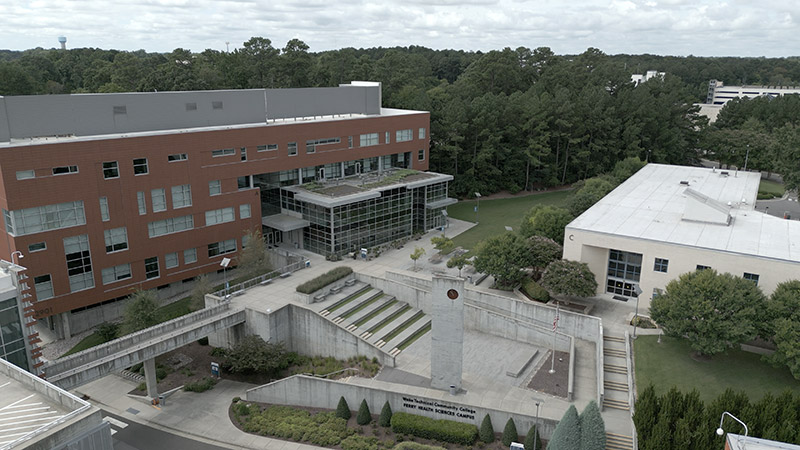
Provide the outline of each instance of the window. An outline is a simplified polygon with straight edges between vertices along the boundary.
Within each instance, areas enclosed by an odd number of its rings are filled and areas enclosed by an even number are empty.
[[[94,284],[88,240],[88,235],[78,235],[80,236],[68,237],[63,239],[70,286],[70,291],[74,292],[95,287]]]
[[[188,183],[184,185],[176,186],[171,186],[172,203],[173,209],[187,207],[192,205],[191,192],[191,187]]]
[[[126,227],[121,227],[119,228],[104,230],[104,236],[105,240],[106,252],[109,253],[124,250],[128,248]]]
[[[242,190],[252,188],[252,177],[250,176],[243,176],[237,178],[237,182],[238,190]]]
[[[158,257],[153,257],[145,259],[145,270],[146,278],[149,279],[158,278],[160,275],[158,261]]]
[[[212,157],[219,157],[230,156],[235,155],[235,149],[233,148],[228,148],[224,149],[212,150]]]
[[[167,210],[166,203],[165,188],[157,188],[151,190],[152,208],[153,212],[159,212]]]
[[[148,229],[149,237],[151,238],[183,231],[193,229],[193,216],[190,215],[178,217],[151,222],[148,225]]]
[[[183,161],[188,160],[188,155],[185,153],[181,153],[179,154],[174,154],[168,155],[168,162],[172,162]]]
[[[209,181],[209,196],[213,196],[221,194],[221,184],[220,180],[211,180],[213,181]]]
[[[217,224],[231,222],[235,220],[233,207],[229,207],[225,208],[215,210],[206,211],[205,215],[206,221],[206,226],[216,225]]]
[[[331,144],[336,144],[340,143],[340,138],[337,137],[333,138],[326,138],[306,141],[306,153],[310,154],[311,153],[315,153],[317,146]]]
[[[701,265],[697,265],[696,268],[697,271],[705,270],[707,269],[711,269],[711,267],[709,266]]]
[[[269,151],[273,151],[278,150],[278,145],[276,144],[268,144],[266,145],[258,145],[257,148],[257,152]]]
[[[297,143],[295,142],[289,142],[288,145],[288,154],[289,156],[293,156],[297,155]]]
[[[184,264],[188,264],[195,263],[197,260],[197,253],[195,248],[191,248],[191,249],[184,250]]]
[[[102,170],[104,179],[110,179],[119,177],[118,163],[117,161],[113,161],[109,162],[102,162]]]
[[[146,203],[145,199],[145,195],[144,192],[140,191],[138,192],[137,193],[137,198],[139,215],[143,215],[147,213]]]
[[[52,170],[53,175],[60,175],[65,174],[78,173],[78,166],[76,165],[72,165],[68,166],[64,166],[54,167]]]
[[[247,161],[247,153],[246,147],[241,147],[243,148],[240,148],[241,161]]]
[[[634,293],[636,286],[640,279],[642,258],[641,254],[610,249],[609,253],[606,286],[606,293],[621,295],[627,297],[635,297]]]
[[[419,139],[425,139],[426,135],[426,130],[423,126],[423,128],[419,128],[419,130],[418,135]]]
[[[36,293],[37,301],[45,300],[54,297],[53,288],[51,277],[49,273],[44,275],[34,277],[34,284]]]
[[[108,202],[107,197],[101,197],[100,196],[99,201],[101,216],[101,220],[104,221],[109,221],[110,219],[109,211],[108,206]]]
[[[165,268],[168,269],[177,267],[179,265],[178,258],[178,253],[176,252],[172,252],[174,253],[169,253],[165,255]]]
[[[83,201],[75,201],[11,211],[3,211],[6,224],[6,230],[14,236],[18,236],[86,224]]]
[[[249,204],[241,204],[239,208],[240,215],[240,219],[249,218],[251,217],[251,209]]]
[[[130,264],[126,263],[112,267],[102,269],[102,281],[104,285],[112,283],[118,281],[131,278],[131,271]]]
[[[655,258],[654,269],[654,271],[660,272],[667,273],[668,269],[668,265],[669,261],[666,259],[659,258]]]
[[[222,110],[223,108],[223,102],[221,101],[212,101],[212,109],[215,110]]]
[[[352,136],[348,136],[348,148],[353,148],[353,138]]]
[[[236,239],[230,239],[224,241],[213,243],[208,245],[208,256],[213,257],[219,255],[235,252],[236,250]]]
[[[36,242],[38,243],[33,243],[28,245],[28,249],[30,253],[40,251],[46,250],[46,242]]]
[[[133,160],[134,175],[140,175],[149,173],[148,163],[146,158],[138,158]]]
[[[425,157],[425,153],[424,149],[420,149],[418,152],[418,161],[424,161]]]
[[[755,284],[758,285],[759,277],[759,275],[745,272],[742,277],[746,280],[751,281]]]
[[[22,171],[17,171],[16,174],[16,179],[19,180],[30,179],[35,178],[35,171],[33,170],[24,170]]]
[[[378,133],[369,133],[360,135],[360,147],[372,146],[378,144]]]
[[[405,129],[403,130],[397,130],[396,133],[396,142],[402,142],[409,141],[413,139],[413,133],[412,129]]]
[[[385,132],[385,144],[389,144],[390,142],[390,134],[387,130],[387,132]]]

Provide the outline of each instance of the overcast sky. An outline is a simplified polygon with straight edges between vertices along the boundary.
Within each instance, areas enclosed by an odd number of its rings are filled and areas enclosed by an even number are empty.
[[[37,47],[58,47],[58,35],[66,35],[68,48],[85,47],[166,52],[181,47],[197,52],[209,48],[225,51],[227,40],[232,50],[254,35],[269,38],[278,49],[292,38],[302,39],[314,51],[351,47],[399,46],[418,45],[439,49],[489,50],[523,46],[531,48],[546,46],[558,54],[579,53],[592,46],[610,54],[622,53],[715,56],[791,56],[800,54],[800,0],[786,0],[400,0],[349,1],[315,0],[47,0],[0,0],[0,48],[19,50]]]

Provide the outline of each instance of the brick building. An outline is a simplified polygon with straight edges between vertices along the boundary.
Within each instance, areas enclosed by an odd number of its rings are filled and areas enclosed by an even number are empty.
[[[223,256],[230,257],[242,248],[245,232],[261,227],[268,242],[306,249],[325,255],[341,255],[362,247],[370,247],[442,225],[442,209],[455,201],[446,197],[450,176],[424,172],[428,163],[429,112],[382,109],[380,83],[356,82],[332,88],[141,93],[0,97],[0,206],[3,210],[6,238],[0,241],[0,259],[21,250],[35,295],[35,317],[63,336],[87,327],[70,319],[74,314],[125,298],[134,289],[171,288],[204,273],[217,271]]]

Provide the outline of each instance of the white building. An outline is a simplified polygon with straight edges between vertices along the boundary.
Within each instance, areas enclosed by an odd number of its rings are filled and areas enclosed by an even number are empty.
[[[723,106],[729,101],[735,98],[752,98],[764,96],[769,97],[776,97],[791,94],[800,94],[800,87],[790,86],[755,86],[751,85],[737,86],[725,86],[722,81],[714,80],[710,80],[706,102],[699,104],[700,108],[700,114],[708,117],[710,122],[716,121],[718,115]]]
[[[665,72],[659,72],[654,70],[650,70],[643,74],[631,74],[631,80],[637,87],[641,83],[649,80],[656,77],[663,78],[665,76]]]
[[[780,282],[800,278],[800,222],[781,219],[754,210],[760,178],[760,173],[725,171],[717,169],[648,164],[568,225],[565,232],[564,258],[587,263],[597,279],[599,295],[631,297],[636,284],[643,290],[640,299],[645,310],[651,298],[663,290],[668,282],[687,272],[708,267],[752,280],[768,295]]]

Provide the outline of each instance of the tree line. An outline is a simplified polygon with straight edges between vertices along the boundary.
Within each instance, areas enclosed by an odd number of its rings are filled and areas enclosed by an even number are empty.
[[[463,197],[505,190],[516,192],[572,183],[612,170],[615,163],[631,156],[653,163],[693,164],[713,139],[704,141],[706,120],[692,104],[703,101],[710,77],[729,83],[789,84],[800,77],[800,61],[796,58],[685,58],[648,55],[607,55],[593,47],[578,55],[557,55],[546,47],[493,50],[485,53],[411,47],[355,49],[350,48],[314,53],[298,38],[278,48],[267,38],[253,37],[231,52],[208,49],[198,53],[180,48],[168,53],[132,52],[87,48],[62,51],[37,48],[20,52],[0,51],[0,95],[55,94],[61,93],[305,87],[332,86],[353,80],[376,80],[383,83],[384,106],[431,111],[431,170],[456,175],[450,193]],[[650,70],[665,71],[666,76],[634,86],[629,75]]]

